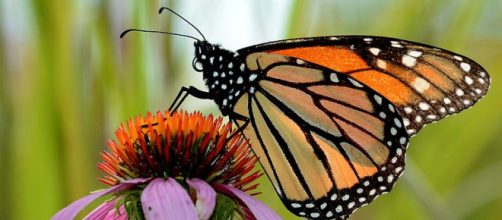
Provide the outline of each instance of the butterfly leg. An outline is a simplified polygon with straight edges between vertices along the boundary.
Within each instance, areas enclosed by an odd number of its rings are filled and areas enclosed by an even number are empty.
[[[232,133],[228,139],[229,140],[232,138],[236,135],[243,132],[244,129],[246,128],[250,121],[250,119],[242,115],[235,112],[231,112],[230,111],[229,116],[232,122],[236,124],[238,128],[237,129],[233,134]],[[240,127],[236,120],[243,121],[244,121],[244,124],[241,126]]]
[[[172,104],[170,106],[168,111],[172,112],[176,111],[183,102],[188,95],[201,99],[213,99],[213,98],[210,93],[200,90],[192,86],[188,87],[182,87],[176,97]]]

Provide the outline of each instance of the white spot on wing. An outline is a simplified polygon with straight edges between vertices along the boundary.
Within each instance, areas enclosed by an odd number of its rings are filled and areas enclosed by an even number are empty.
[[[363,86],[363,85],[356,81],[350,78],[348,78],[348,79],[354,86],[362,88]]]
[[[380,52],[381,50],[378,48],[369,48],[369,50],[373,55],[377,56]]]
[[[382,104],[382,97],[376,94],[374,96],[375,101],[380,105]]]
[[[413,88],[415,88],[418,92],[422,93],[426,90],[430,88],[430,83],[428,82],[424,79],[420,77],[416,77],[414,81],[412,83]]]
[[[420,57],[422,54],[422,52],[420,51],[410,50],[409,52],[408,50],[408,55],[409,55],[416,58]]]
[[[408,67],[414,67],[416,64],[416,58],[413,57],[408,55],[403,55],[402,57],[402,61],[400,62],[404,63],[402,64]]]
[[[331,73],[330,76],[330,80],[333,82],[338,83],[339,81],[338,77],[336,73]]]
[[[471,67],[468,63],[462,62],[460,65],[460,66],[462,69],[463,70],[466,72],[469,72],[471,68]]]
[[[385,70],[387,66],[387,64],[384,60],[378,59],[377,59],[376,63],[377,67],[378,67]]]

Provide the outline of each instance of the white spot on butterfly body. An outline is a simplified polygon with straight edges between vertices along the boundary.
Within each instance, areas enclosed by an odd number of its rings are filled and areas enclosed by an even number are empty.
[[[410,67],[410,68],[415,66],[417,61],[416,62],[416,58],[413,57],[408,55],[403,55],[401,60],[402,64],[408,67]]]
[[[362,197],[360,197],[359,199],[359,203],[360,201],[361,203],[366,201],[366,198]]]
[[[333,212],[332,211],[328,211],[326,214],[326,218],[327,217],[329,218],[333,216]]]
[[[350,209],[353,207],[354,207],[355,203],[356,202],[350,202],[347,207]]]
[[[228,63],[228,68],[233,68],[233,63],[231,62]]]
[[[363,38],[363,40],[367,42],[370,42],[374,39],[370,38]]]
[[[227,89],[227,85],[226,84],[222,84],[221,87],[222,90],[226,90]]]
[[[430,83],[428,82],[424,79],[420,77],[416,77],[412,83],[413,88],[415,88],[418,92],[422,93],[428,89],[430,88]]]
[[[482,84],[485,84],[485,80],[481,78],[478,78],[478,82]]]
[[[320,216],[320,213],[314,212],[310,214],[311,217],[316,218]]]
[[[463,70],[466,72],[469,72],[471,68],[471,67],[468,63],[462,62],[460,65],[460,66],[462,69]]]
[[[304,212],[300,212],[299,215],[304,216],[307,214]]]
[[[304,206],[308,208],[313,208],[314,206],[314,204],[313,203],[309,203]]]
[[[296,62],[297,64],[301,65],[305,64],[305,61],[301,60],[302,59],[297,59]]]
[[[213,72],[213,77],[216,77],[220,74],[216,71]]]
[[[381,50],[378,48],[369,48],[369,50],[373,55],[378,56],[378,54],[379,54]]]
[[[245,65],[243,62],[240,66],[240,70],[243,71],[245,70]]]
[[[339,38],[337,37],[331,37],[328,39],[333,40],[339,40]]]
[[[240,75],[237,80],[237,84],[242,84],[243,83],[243,79]]]
[[[471,104],[471,101],[466,99],[464,101],[463,99],[463,104],[466,105],[466,106]]]
[[[359,194],[361,194],[363,191],[363,189],[361,188],[359,188],[355,191]]]
[[[209,61],[210,59],[210,64],[213,64],[214,60],[214,57],[210,57]]]
[[[486,73],[485,72],[481,72],[478,74],[482,77],[485,77],[486,75]]]
[[[252,85],[249,89],[249,91],[252,95],[253,94],[255,93],[255,89]]]

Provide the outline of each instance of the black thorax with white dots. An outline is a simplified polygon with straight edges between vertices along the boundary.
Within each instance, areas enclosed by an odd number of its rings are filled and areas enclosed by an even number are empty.
[[[237,53],[221,48],[221,46],[211,44],[206,41],[197,41],[195,44],[195,51],[194,68],[198,71],[202,71],[204,80],[207,87],[215,102],[219,107],[223,115],[228,115],[232,110],[236,102],[241,95],[246,92],[252,87],[251,83],[256,80],[258,74],[251,74],[246,66],[244,58]]]

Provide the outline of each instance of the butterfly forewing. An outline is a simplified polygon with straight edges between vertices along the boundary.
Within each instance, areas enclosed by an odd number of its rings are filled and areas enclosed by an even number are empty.
[[[444,117],[458,112],[471,106],[487,93],[490,81],[488,74],[482,67],[470,59],[448,51],[419,43],[389,38],[364,36],[342,36],[336,37],[305,38],[273,42],[242,49],[238,53],[256,54],[253,52],[264,51],[273,54],[293,57],[323,66],[332,70],[349,75],[363,84],[371,88],[386,98],[395,105],[402,116],[408,133],[412,136],[425,125],[438,120]]]
[[[262,70],[256,88],[239,99],[235,106],[234,111],[250,119],[250,125],[244,130],[245,134],[282,200],[289,209],[298,215],[310,218],[344,218],[361,206],[371,201],[379,195],[390,190],[404,168],[404,151],[409,140],[402,119],[394,105],[385,98],[355,79],[322,66],[291,57],[266,53],[249,54],[247,61],[250,71]]]

